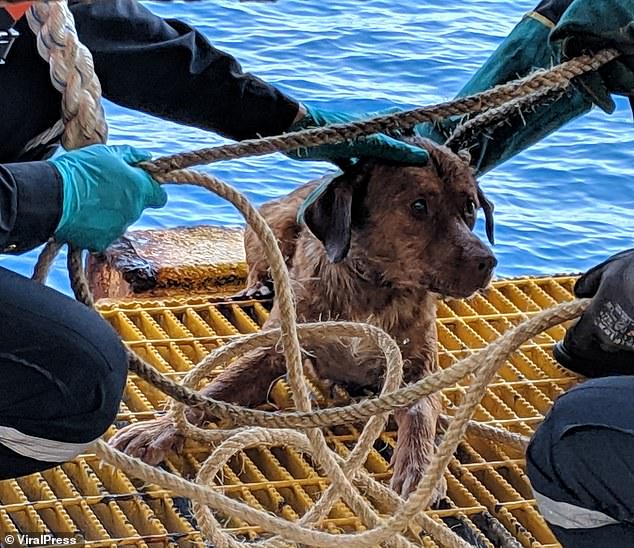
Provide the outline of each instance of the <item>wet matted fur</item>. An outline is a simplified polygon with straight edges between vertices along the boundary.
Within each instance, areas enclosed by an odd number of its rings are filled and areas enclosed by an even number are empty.
[[[492,232],[492,208],[482,194],[466,161],[445,148],[423,141],[431,157],[427,167],[392,165],[377,161],[363,161],[336,177],[303,211],[305,223],[297,222],[298,210],[308,195],[318,187],[319,181],[305,185],[282,199],[266,203],[260,210],[277,237],[294,283],[298,321],[342,320],[367,322],[385,329],[398,343],[405,361],[405,382],[413,382],[436,369],[435,313],[437,296],[466,297],[489,284],[496,261],[490,249],[473,232],[477,209],[484,205],[488,228]],[[440,395],[429,395],[410,408],[395,412],[399,435],[394,456],[392,486],[403,495],[409,494],[421,479],[433,453],[437,419],[441,410]],[[345,340],[304,347],[306,363],[319,378],[352,388],[380,386],[385,361],[373,346],[359,340]],[[287,371],[284,358],[277,348],[263,348],[238,359],[201,391],[216,399],[252,406],[265,402],[272,383]],[[167,451],[180,447],[183,441],[166,418],[126,428],[112,440],[116,446],[151,463],[159,463]],[[245,232],[245,248],[249,271],[247,294],[266,293],[271,288],[267,262],[259,241],[251,229]],[[263,330],[279,326],[279,310],[275,303]],[[199,424],[204,418],[200,412],[189,410],[188,419]],[[445,493],[442,484],[435,495]]]

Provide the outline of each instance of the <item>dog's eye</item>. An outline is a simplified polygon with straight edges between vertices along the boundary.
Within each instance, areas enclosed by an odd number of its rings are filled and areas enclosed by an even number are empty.
[[[470,217],[474,216],[476,212],[476,206],[474,201],[470,199],[466,202],[464,209],[464,212],[465,216]]]
[[[418,199],[411,204],[411,209],[416,217],[422,217],[428,213],[428,209],[426,200],[422,199]]]

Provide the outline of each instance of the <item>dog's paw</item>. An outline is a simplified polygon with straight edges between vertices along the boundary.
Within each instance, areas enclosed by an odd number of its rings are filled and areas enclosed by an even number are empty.
[[[419,466],[415,466],[413,462],[410,467],[401,467],[395,466],[394,472],[390,483],[390,487],[405,499],[415,490],[424,476],[425,470]],[[447,495],[447,483],[444,475],[434,489],[432,495],[430,502],[430,506],[435,506]]]
[[[156,465],[162,462],[169,453],[183,451],[184,438],[177,430],[169,417],[162,417],[151,421],[144,421],[126,426],[108,441],[111,446],[133,457],[138,458],[151,465]]]
[[[270,299],[274,297],[273,284],[272,280],[266,280],[262,282],[259,281],[239,292],[231,297],[231,300],[239,301],[239,300],[262,299]]]

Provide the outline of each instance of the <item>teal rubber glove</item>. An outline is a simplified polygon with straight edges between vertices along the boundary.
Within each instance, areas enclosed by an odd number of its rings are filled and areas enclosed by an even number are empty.
[[[151,155],[129,146],[93,145],[66,153],[50,161],[61,174],[63,185],[62,215],[54,236],[57,240],[94,251],[102,251],[125,232],[127,228],[139,218],[145,208],[158,208],[164,206],[167,200],[167,193],[156,181],[141,168],[135,168],[133,164],[150,159]]]
[[[383,159],[385,161],[416,165],[426,165],[429,159],[428,153],[423,149],[383,134],[376,134],[370,136],[324,145],[299,149],[287,154],[293,158],[303,160],[325,160],[338,164],[343,161],[354,159],[369,158]],[[353,116],[344,113],[327,111],[311,107],[305,107],[308,113],[290,128],[290,132],[320,127],[333,124],[341,124],[366,119],[382,114],[387,114],[398,111],[398,109],[380,113],[368,113],[364,115]]]

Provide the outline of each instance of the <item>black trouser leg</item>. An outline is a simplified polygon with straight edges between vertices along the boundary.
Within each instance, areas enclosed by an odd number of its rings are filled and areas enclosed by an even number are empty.
[[[0,479],[15,477],[46,469],[72,458],[105,432],[116,416],[126,380],[127,362],[124,349],[116,333],[98,314],[79,303],[57,292],[0,267]]]
[[[527,470],[540,510],[564,548],[617,548],[634,547],[634,376],[597,378],[583,383],[558,399],[542,425],[537,430],[527,452]]]

